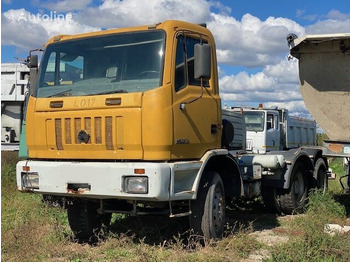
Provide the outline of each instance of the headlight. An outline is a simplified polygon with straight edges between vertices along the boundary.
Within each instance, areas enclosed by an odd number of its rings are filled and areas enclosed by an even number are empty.
[[[124,180],[124,190],[126,193],[141,194],[147,194],[148,192],[148,177],[125,177]]]
[[[38,173],[32,172],[23,172],[21,173],[22,179],[22,186],[23,188],[34,189],[39,189],[39,177]]]

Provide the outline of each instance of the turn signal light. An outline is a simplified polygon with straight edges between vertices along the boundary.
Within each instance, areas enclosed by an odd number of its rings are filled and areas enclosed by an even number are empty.
[[[145,169],[134,169],[134,174],[140,174],[138,175],[145,174]]]

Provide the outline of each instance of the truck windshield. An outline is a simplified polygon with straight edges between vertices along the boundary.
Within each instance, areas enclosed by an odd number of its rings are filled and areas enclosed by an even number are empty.
[[[41,97],[83,96],[104,94],[121,93],[142,92],[161,86],[162,76],[165,32],[161,31],[141,31],[143,32],[126,33],[72,40],[52,44],[47,47],[42,62],[38,84],[35,95]]]
[[[244,111],[244,116],[246,125],[246,129],[247,131],[251,131],[260,132],[264,130],[264,120],[265,116],[264,112],[256,111]]]

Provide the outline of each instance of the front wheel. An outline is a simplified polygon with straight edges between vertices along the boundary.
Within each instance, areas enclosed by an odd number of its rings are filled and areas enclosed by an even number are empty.
[[[223,233],[224,229],[225,217],[225,196],[223,184],[222,180],[219,174],[215,172],[211,171],[206,171],[203,175],[198,190],[197,199],[192,202],[192,213],[190,216],[190,225],[192,230],[193,228],[194,233],[204,237],[206,239],[218,239],[222,238]]]
[[[99,205],[97,202],[90,201],[83,199],[74,199],[71,203],[67,208],[68,219],[70,227],[73,232],[75,237],[80,241],[96,241],[101,234],[103,229],[107,229],[110,223],[111,219],[111,214],[101,214],[97,212]]]

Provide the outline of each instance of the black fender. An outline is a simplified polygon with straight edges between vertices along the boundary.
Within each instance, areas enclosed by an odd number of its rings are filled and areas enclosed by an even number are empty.
[[[244,194],[242,177],[237,159],[230,154],[225,155],[219,155],[211,157],[205,166],[205,170],[210,170],[218,172],[222,180],[224,185],[225,195],[227,197],[239,197]]]
[[[285,159],[286,164],[280,172],[281,172],[280,176],[276,179],[263,178],[262,182],[262,186],[277,188],[284,189],[289,189],[290,185],[291,177],[293,173],[293,170],[297,163],[302,163],[307,171],[308,177],[308,181],[312,184],[313,177],[314,165],[312,160],[307,152],[303,150],[297,149],[292,149],[287,151],[272,151],[267,153],[267,155],[283,155]]]
[[[300,148],[300,150],[308,154],[312,162],[314,167],[315,167],[316,163],[317,163],[318,159],[322,158],[323,159],[326,166],[327,171],[329,167],[327,159],[324,155],[323,157],[323,150],[319,148],[315,148],[309,147],[311,148],[306,147],[304,148]],[[317,180],[317,174],[315,171],[313,175],[315,180]]]

